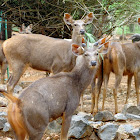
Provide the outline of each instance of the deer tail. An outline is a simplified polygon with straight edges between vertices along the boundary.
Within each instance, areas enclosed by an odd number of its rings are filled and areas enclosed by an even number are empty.
[[[20,100],[11,94],[8,94],[8,92],[6,90],[0,89],[0,93],[1,93],[11,101],[14,103],[19,101]]]

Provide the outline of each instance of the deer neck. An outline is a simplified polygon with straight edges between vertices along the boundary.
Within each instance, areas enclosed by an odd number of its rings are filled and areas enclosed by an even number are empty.
[[[76,64],[76,65],[72,71],[74,77],[74,81],[75,85],[79,88],[78,89],[80,96],[81,94],[87,87],[90,83],[92,79],[94,72],[95,74],[95,69],[93,69],[89,68],[84,59],[80,59],[82,60],[81,62],[81,66],[80,64]]]
[[[72,37],[72,43],[75,43],[79,45],[82,45],[82,39],[84,36],[85,35],[81,35],[74,31],[73,30]]]

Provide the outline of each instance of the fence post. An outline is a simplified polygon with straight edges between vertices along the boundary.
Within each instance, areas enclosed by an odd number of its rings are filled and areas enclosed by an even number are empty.
[[[5,18],[5,40],[9,39],[8,38],[7,25],[7,20]],[[7,80],[9,77],[9,65],[7,68],[7,78],[8,76]]]

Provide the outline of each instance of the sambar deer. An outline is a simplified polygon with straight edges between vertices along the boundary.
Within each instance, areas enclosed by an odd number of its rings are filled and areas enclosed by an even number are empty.
[[[127,87],[127,91],[126,102],[125,102],[126,104],[130,93],[130,89],[131,85],[132,77],[134,74],[136,92],[137,98],[137,105],[139,102],[139,79],[140,65],[139,61],[140,59],[140,42],[135,43],[131,43],[121,44],[117,42],[111,42],[108,47],[108,51],[107,56],[105,56],[103,63],[103,72],[99,75],[103,74],[103,81],[99,81],[102,82],[104,81],[103,100],[102,110],[104,110],[104,106],[106,94],[107,87],[109,78],[110,72],[113,72],[115,75],[115,85],[113,90],[115,102],[115,113],[119,112],[118,111],[117,98],[117,90],[120,83],[123,75],[128,75]],[[100,88],[97,88],[97,92],[98,91],[95,95],[95,108],[93,105],[92,110],[94,107],[94,113],[98,112],[98,103],[100,91],[101,85]],[[94,101],[93,102],[94,104]]]
[[[12,92],[16,84],[28,66],[29,66],[34,69],[50,72],[54,74],[58,73],[62,71],[71,71],[75,65],[76,56],[74,56],[71,52],[71,44],[74,43],[81,45],[82,43],[82,38],[84,37],[85,29],[85,25],[86,25],[92,22],[93,18],[93,13],[89,13],[84,19],[78,20],[73,20],[72,16],[70,14],[66,13],[64,15],[64,20],[66,24],[71,25],[72,25],[73,30],[72,37],[72,41],[67,41],[63,39],[58,39],[46,36],[39,34],[34,34],[22,35],[14,36],[3,43],[3,50],[7,60],[12,70],[12,74],[8,81],[7,88],[9,93],[13,93]]]
[[[93,80],[91,84],[92,90],[92,98],[91,113],[97,113],[98,111],[98,104],[99,96],[101,91],[101,87],[104,80],[103,100],[102,110],[104,110],[104,102],[105,100],[107,87],[110,73],[113,72],[115,73],[115,85],[113,91],[115,102],[115,111],[116,113],[118,109],[117,108],[117,90],[122,78],[125,67],[125,57],[121,47],[121,44],[118,42],[107,42],[105,41],[109,39],[104,38],[102,39],[100,39],[97,43],[100,45],[106,45],[104,46],[108,47],[108,52],[102,57],[104,58],[102,62],[102,58],[99,59],[101,59],[100,62],[101,62],[98,66],[97,71]],[[97,84],[97,88],[96,85],[96,78],[98,79]]]
[[[24,34],[32,34],[32,31],[33,25],[31,24],[26,27],[24,23],[23,23],[19,29],[19,31],[17,32],[13,31],[12,33],[12,37],[13,35]]]
[[[4,82],[6,70],[8,66],[8,64],[2,49],[2,45],[4,41],[5,40],[0,40],[0,58],[1,72],[1,83],[4,84]],[[12,33],[12,35],[25,34],[31,34],[32,29],[32,25],[30,24],[29,26],[25,27],[25,26],[23,23],[19,30],[19,32],[15,33],[16,32]]]
[[[81,94],[87,87],[89,85],[98,65],[98,54],[103,52],[103,48],[97,49],[89,48],[85,50],[85,49],[76,44],[72,44],[71,47],[73,54],[77,56],[76,60],[76,64],[71,72],[61,72],[55,75],[43,78],[34,82],[22,92],[18,98],[14,97],[12,94],[7,94],[5,90],[0,90],[7,98],[11,100],[8,109],[8,119],[11,126],[14,130],[16,135],[17,140],[24,140],[27,134],[29,136],[29,140],[41,140],[42,137],[48,123],[53,120],[57,118],[62,116],[63,120],[62,122],[61,135],[61,140],[68,140],[67,135],[71,120],[73,114],[79,104]]]

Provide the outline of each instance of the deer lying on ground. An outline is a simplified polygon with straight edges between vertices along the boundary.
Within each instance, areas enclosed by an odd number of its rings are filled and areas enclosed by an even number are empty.
[[[64,20],[66,24],[71,25],[72,25],[73,28],[72,41],[70,42],[63,39],[58,39],[38,34],[19,35],[11,38],[4,42],[3,46],[3,50],[7,60],[12,70],[12,74],[8,81],[7,88],[9,93],[13,93],[12,92],[16,84],[28,66],[29,66],[35,69],[49,72],[54,74],[58,73],[62,71],[71,71],[75,65],[76,56],[72,55],[71,50],[71,44],[74,43],[81,45],[82,43],[82,39],[84,35],[85,31],[85,25],[86,25],[92,22],[93,18],[93,13],[89,13],[84,19],[78,20],[73,20],[72,16],[70,14],[66,13],[64,16]]]
[[[132,77],[134,74],[136,92],[137,98],[137,105],[139,102],[139,78],[138,74],[140,71],[140,61],[139,63],[140,57],[140,42],[138,43],[133,43],[121,44],[117,42],[111,42],[108,47],[108,52],[106,56],[104,56],[103,67],[103,71],[102,73],[98,73],[101,75],[103,74],[104,87],[103,94],[103,101],[102,110],[104,110],[104,106],[106,94],[107,87],[109,78],[110,72],[113,72],[115,75],[115,85],[113,91],[115,102],[115,113],[119,112],[118,111],[117,100],[117,90],[120,83],[123,75],[128,75],[127,88],[127,95],[125,104],[126,102],[127,104],[128,96],[129,98],[131,83]],[[97,89],[97,93],[93,93],[93,95],[95,94],[95,98],[93,98],[92,110],[94,107],[94,113],[98,112],[98,103],[100,91],[101,86],[98,86]],[[98,70],[101,66],[100,64],[99,68],[97,68]],[[102,83],[102,81],[99,82]],[[93,84],[94,86],[96,85],[94,84]],[[94,106],[95,103],[95,108]]]
[[[4,41],[5,40],[0,40],[0,58],[1,72],[1,83],[4,84],[5,75],[8,64],[2,49],[2,45]],[[13,34],[15,35],[22,34],[27,34],[31,33],[32,27],[32,25],[30,25],[26,27],[25,26],[23,23],[18,33]]]
[[[103,51],[103,48],[98,49],[94,50],[91,48],[85,50],[77,44],[72,44],[72,49],[73,54],[77,56],[76,60],[76,64],[71,72],[62,72],[52,76],[43,78],[34,82],[20,94],[19,98],[14,97],[12,94],[7,94],[4,90],[0,90],[6,97],[11,100],[8,109],[8,119],[10,124],[14,130],[16,135],[17,140],[24,140],[27,134],[29,136],[29,140],[41,140],[42,137],[48,123],[50,121],[62,116],[63,120],[62,123],[61,136],[60,140],[68,140],[67,135],[71,120],[72,115],[76,109],[79,104],[81,94],[87,87],[90,83],[93,76],[96,70],[98,63],[97,58],[98,60],[98,53]]]

